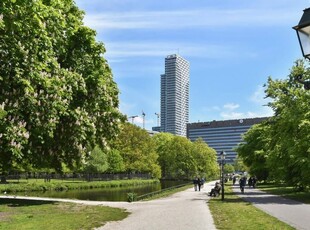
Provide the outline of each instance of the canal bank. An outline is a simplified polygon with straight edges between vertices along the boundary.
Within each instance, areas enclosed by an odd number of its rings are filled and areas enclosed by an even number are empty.
[[[214,182],[210,182],[205,184],[203,189],[199,192],[191,188],[181,192],[176,193],[169,197],[148,201],[140,201],[131,203],[125,202],[116,202],[90,201],[49,198],[27,197],[17,197],[21,199],[44,200],[75,203],[91,205],[100,205],[125,209],[131,213],[127,218],[121,221],[114,222],[110,222],[96,230],[144,230],[146,229],[151,230],[165,229],[178,230],[187,230],[193,228],[196,230],[215,229],[213,219],[208,207],[208,202],[209,198],[207,194],[214,185]],[[11,196],[0,196],[2,198],[14,198]]]
[[[7,185],[0,185],[3,194],[5,191],[7,195],[11,195],[34,197],[65,198],[81,200],[102,201],[128,201],[128,194],[134,194],[137,196],[141,196],[150,193],[155,193],[165,189],[185,183],[184,181],[175,181],[143,180],[117,180],[119,181],[86,182],[54,181],[45,183],[40,181],[31,183],[16,185],[15,184]],[[37,191],[31,191],[29,187],[34,190],[39,190]],[[2,187],[7,186],[7,190]],[[56,189],[60,187],[64,189]]]

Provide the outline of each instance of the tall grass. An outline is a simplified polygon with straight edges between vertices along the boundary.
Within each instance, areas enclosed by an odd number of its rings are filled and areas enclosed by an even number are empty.
[[[64,190],[83,189],[101,188],[124,187],[133,186],[147,184],[159,183],[159,180],[155,179],[144,180],[140,179],[124,180],[102,181],[90,181],[92,182],[78,181],[80,182],[74,181],[53,180],[50,182],[44,182],[43,178],[42,180],[41,180],[32,179],[27,182],[16,183],[0,184],[0,191],[1,193],[5,192],[10,193],[18,192],[37,191],[53,191],[51,190],[60,191]]]

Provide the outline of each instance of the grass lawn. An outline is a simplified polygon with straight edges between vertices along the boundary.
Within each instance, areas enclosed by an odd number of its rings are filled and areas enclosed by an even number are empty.
[[[60,230],[92,229],[103,225],[108,221],[114,221],[123,219],[128,216],[128,213],[122,209],[99,206],[93,206],[69,203],[58,202],[38,201],[11,199],[0,199],[0,229],[11,230],[25,230],[27,229],[32,230],[36,229],[53,230],[55,229]]]
[[[258,230],[272,229],[275,230],[284,230],[295,229],[288,225],[269,215],[264,212],[253,206],[249,203],[244,201],[232,192],[231,186],[227,185],[225,188],[225,199],[223,202],[220,197],[212,198],[209,202],[209,206],[214,219],[215,224],[218,229],[241,230],[253,229]]]
[[[261,190],[272,194],[279,195],[283,196],[283,197],[291,199],[302,202],[308,204],[310,204],[310,191],[305,191],[299,192],[295,191],[293,187],[291,187],[281,184],[259,184],[258,187]]]

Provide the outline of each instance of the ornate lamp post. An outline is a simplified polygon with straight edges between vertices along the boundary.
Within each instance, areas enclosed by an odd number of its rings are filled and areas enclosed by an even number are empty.
[[[223,202],[224,199],[224,170],[225,158],[226,154],[223,150],[220,154],[221,162],[221,190],[222,188],[221,194],[221,198]]]
[[[310,8],[306,8],[308,9],[305,9],[303,14],[298,24],[292,28],[296,30],[299,42],[304,58],[310,60]],[[298,82],[304,85],[304,87],[306,90],[310,90],[310,81],[307,81],[303,80],[303,76],[301,75],[302,76],[298,76],[294,79]]]
[[[296,30],[299,42],[302,52],[303,56],[308,59],[310,58],[310,16],[310,8],[306,8],[308,9],[305,9],[303,14],[298,24],[292,28]]]

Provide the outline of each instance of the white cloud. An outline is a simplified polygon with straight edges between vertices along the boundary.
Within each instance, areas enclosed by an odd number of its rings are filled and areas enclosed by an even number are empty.
[[[244,114],[243,113],[233,112],[221,112],[220,115],[224,120],[235,119],[244,118]]]
[[[241,51],[245,48],[239,47],[235,44],[207,44],[203,43],[203,44],[195,42],[180,42],[172,41],[166,42],[150,41],[146,41],[140,40],[142,41],[118,42],[112,42],[106,41],[105,44],[107,52],[106,53],[106,58],[109,59],[116,60],[119,58],[124,59],[130,57],[164,57],[169,54],[180,52],[182,56],[189,57],[202,57],[212,59],[229,59],[234,58],[238,56],[239,57],[242,52],[242,58],[252,58],[256,56],[256,54],[252,52],[246,51]]]
[[[257,86],[256,90],[250,97],[250,101],[254,102],[254,103],[262,105],[267,103],[268,101],[269,100],[265,98],[265,94],[264,90],[265,90],[263,86],[262,85],[258,85],[260,86]]]
[[[201,9],[180,10],[150,11],[135,11],[119,12],[115,11],[93,14],[87,14],[84,20],[85,24],[96,29],[172,29],[200,27],[208,27],[215,28],[221,26],[230,27],[267,26],[284,25],[296,21],[300,14],[300,12],[293,12],[289,9],[253,9],[228,9],[205,8]]]
[[[130,114],[130,110],[131,111],[137,106],[134,104],[127,103],[123,101],[120,101],[120,109],[121,113],[126,114],[129,116],[133,116],[133,114]]]
[[[214,106],[213,105],[212,110],[220,110],[220,107],[218,106]]]
[[[225,112],[225,111],[220,113],[220,116],[225,120],[246,118],[266,117],[274,116],[273,115],[273,113],[271,109],[266,109],[262,108],[260,111],[256,112],[250,112],[252,111],[244,112]]]
[[[238,104],[232,103],[228,103],[224,105],[223,108],[226,109],[230,110],[234,110],[240,107],[240,105]]]

